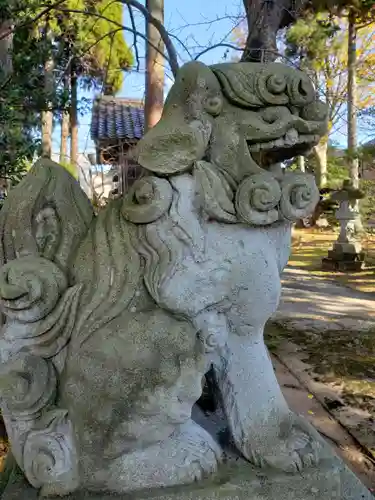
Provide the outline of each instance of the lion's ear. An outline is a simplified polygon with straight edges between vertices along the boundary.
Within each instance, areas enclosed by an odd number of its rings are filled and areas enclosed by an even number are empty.
[[[176,116],[172,116],[162,120],[145,135],[143,139],[138,143],[136,152],[137,160],[142,167],[149,171],[162,175],[170,175],[187,171],[193,167],[194,162],[203,158],[209,143],[212,127],[209,121],[203,121],[193,120],[187,124],[182,117]]]
[[[68,270],[69,263],[73,252],[86,233],[94,215],[90,202],[75,179],[68,173],[66,169],[48,159],[39,159],[20,183],[15,188],[11,190],[0,212],[0,233],[1,237],[0,254],[0,264],[4,264],[18,257],[27,256],[43,257],[55,262],[63,270]]]
[[[157,125],[147,132],[145,136],[138,142],[137,153],[138,161],[145,169],[160,175],[172,175],[190,170],[195,162],[204,159],[211,135],[214,118],[220,114],[223,103],[223,99],[219,81],[209,67],[198,61],[191,61],[183,66],[178,72],[176,80],[167,97],[161,119]]]

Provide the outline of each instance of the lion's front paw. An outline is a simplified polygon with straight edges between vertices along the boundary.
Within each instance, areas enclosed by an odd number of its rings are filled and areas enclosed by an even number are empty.
[[[222,459],[223,452],[220,447],[204,429],[190,419],[179,427],[168,439],[143,449],[137,449],[113,460],[110,464],[108,469],[97,473],[93,481],[85,487],[93,491],[107,490],[116,493],[124,493],[149,488],[158,488],[192,483],[198,481],[215,472]]]
[[[280,432],[269,444],[268,449],[262,449],[252,450],[252,454],[254,463],[259,466],[270,466],[286,472],[296,472],[308,467],[316,465],[319,460],[319,452],[321,448],[321,444],[314,435],[309,425],[302,417],[292,414],[286,422],[280,426]]]

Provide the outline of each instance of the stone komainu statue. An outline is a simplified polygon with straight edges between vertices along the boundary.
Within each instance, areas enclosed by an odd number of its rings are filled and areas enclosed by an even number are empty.
[[[318,447],[305,422],[290,411],[279,388],[263,338],[264,325],[279,303],[281,272],[288,260],[291,222],[312,212],[320,196],[311,175],[284,172],[279,162],[309,150],[326,131],[326,109],[317,99],[311,83],[302,73],[279,64],[235,63],[208,67],[195,61],[182,67],[166,101],[162,120],[139,142],[138,160],[148,173],[121,199],[113,201],[95,217],[89,202],[74,179],[63,168],[47,160],[38,161],[21,183],[10,193],[0,214],[1,251],[0,296],[5,321],[1,333],[1,406],[14,457],[29,482],[45,496],[62,495],[77,490],[123,492],[192,482],[215,471],[223,459],[223,450],[215,438],[192,418],[192,409],[202,392],[202,378],[211,366],[232,439],[241,455],[258,467],[271,466],[294,472],[318,461]]]

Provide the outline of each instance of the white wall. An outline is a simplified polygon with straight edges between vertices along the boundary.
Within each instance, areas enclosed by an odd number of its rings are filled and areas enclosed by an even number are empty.
[[[114,187],[112,179],[115,172],[115,170],[100,166],[94,167],[91,164],[86,154],[80,153],[77,158],[78,176],[78,181],[82,189],[91,200],[93,196],[93,188],[97,196],[101,198],[108,198],[111,191]],[[52,160],[58,163],[59,161],[59,154],[52,154]]]

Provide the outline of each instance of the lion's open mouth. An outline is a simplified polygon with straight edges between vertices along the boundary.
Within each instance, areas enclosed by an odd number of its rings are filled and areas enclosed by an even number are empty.
[[[306,154],[311,148],[319,142],[320,136],[316,134],[302,134],[292,127],[284,136],[274,140],[268,141],[261,141],[253,142],[250,140],[247,141],[249,151],[251,155],[258,164],[263,165],[271,163],[280,162],[297,156]]]
[[[250,153],[251,152],[268,151],[281,148],[291,149],[295,146],[300,145],[304,145],[304,147],[309,148],[320,141],[320,135],[308,134],[300,134],[296,129],[292,128],[282,137],[275,140],[260,142],[259,141],[252,143],[252,141],[247,141]]]

